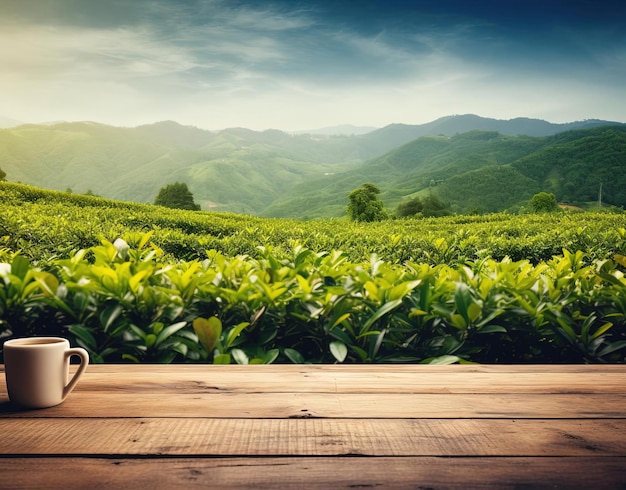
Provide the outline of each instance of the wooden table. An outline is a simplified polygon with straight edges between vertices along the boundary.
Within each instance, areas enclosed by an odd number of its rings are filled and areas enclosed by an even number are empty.
[[[233,366],[193,365],[92,365],[63,405],[43,410],[19,411],[8,400],[5,383],[0,382],[0,488],[174,488],[178,487],[253,488],[584,488],[626,488],[626,366],[530,366],[308,365]]]

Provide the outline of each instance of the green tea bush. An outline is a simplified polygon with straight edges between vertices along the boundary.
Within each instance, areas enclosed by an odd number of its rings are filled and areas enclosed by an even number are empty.
[[[502,214],[391,221],[361,224],[339,219],[304,222],[215,213],[190,212],[49,191],[1,181],[0,192],[0,338],[30,335],[64,335],[88,350],[94,362],[210,362],[223,363],[316,362],[500,362],[625,362],[626,345],[626,278],[626,221],[623,213],[559,213],[517,216]]]
[[[243,255],[258,256],[258,246],[269,246],[286,255],[298,244],[316,252],[342,250],[351,261],[367,261],[372,253],[388,262],[401,264],[411,261],[453,265],[486,258],[520,260],[530,260],[534,265],[561,254],[562,249],[585,251],[585,260],[611,258],[614,253],[626,254],[626,215],[622,213],[550,213],[538,215],[510,215],[504,213],[480,216],[453,216],[438,218],[394,220],[372,223],[357,223],[342,219],[319,220],[307,222],[277,219],[265,219],[235,214],[181,211],[155,206],[120,202],[94,197],[42,190],[8,182],[0,182],[0,245],[22,254],[37,263],[48,258],[67,257],[73,252],[96,245],[104,238],[112,241],[126,233],[153,233],[152,241],[175,260],[205,260],[207,250],[215,249],[229,256]]]
[[[368,262],[350,262],[343,252],[319,253],[297,246],[288,256],[261,246],[258,259],[247,256],[229,257],[212,250],[204,261],[172,261],[145,235],[130,236],[80,251],[68,259],[50,260],[47,271],[34,267],[19,253],[0,265],[0,328],[3,336],[64,335],[88,350],[94,362],[208,362],[229,363],[308,362],[317,363],[340,362],[624,362],[626,343],[626,280],[621,269],[626,263],[624,256],[585,264],[583,252],[563,254],[537,266],[525,261],[485,259],[454,266],[422,263],[392,264],[372,256]]]

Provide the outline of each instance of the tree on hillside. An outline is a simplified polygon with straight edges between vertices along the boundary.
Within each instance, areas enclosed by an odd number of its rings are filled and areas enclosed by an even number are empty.
[[[423,208],[423,204],[420,198],[417,197],[407,201],[402,202],[398,205],[396,213],[398,217],[405,217],[414,216],[422,212]]]
[[[445,204],[438,197],[431,193],[422,199],[418,197],[402,203],[398,206],[397,211],[398,217],[405,217],[414,216],[418,214],[424,217],[438,217],[450,214]]]
[[[200,206],[194,202],[193,194],[190,191],[185,183],[176,182],[176,183],[167,185],[161,188],[155,200],[155,204],[171,208],[190,210],[200,210]]]
[[[0,181],[1,181],[5,180],[6,174],[0,167]]]
[[[551,212],[555,211],[559,209],[558,204],[556,197],[553,193],[541,192],[534,195],[531,199],[529,204],[531,208],[534,212]]]
[[[446,216],[450,214],[446,204],[435,195],[431,193],[423,199],[423,209],[422,214],[426,217],[437,217]]]
[[[380,190],[374,184],[366,183],[359,188],[354,190],[349,194],[348,215],[352,220],[366,222],[379,221],[387,218],[387,215],[383,208],[383,203],[378,197]]]

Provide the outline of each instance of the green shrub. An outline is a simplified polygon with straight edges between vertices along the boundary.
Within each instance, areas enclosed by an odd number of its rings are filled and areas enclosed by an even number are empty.
[[[64,335],[88,350],[94,362],[214,362],[219,363],[316,362],[625,362],[626,338],[626,280],[620,268],[626,265],[624,256],[586,264],[582,252],[564,254],[537,265],[524,261],[486,259],[455,266],[422,263],[392,264],[373,257],[367,262],[350,262],[343,252],[319,253],[297,246],[288,256],[261,246],[258,259],[245,256],[229,257],[212,250],[204,261],[171,261],[145,234],[102,244],[48,263],[49,272],[33,266],[22,255],[14,255],[11,261],[0,264],[0,328],[3,335]]]
[[[552,213],[522,216],[502,214],[359,223],[339,219],[304,222],[215,213],[189,212],[44,190],[0,181],[0,336],[63,335],[88,349],[94,362],[462,362],[625,362],[626,228],[623,213]]]

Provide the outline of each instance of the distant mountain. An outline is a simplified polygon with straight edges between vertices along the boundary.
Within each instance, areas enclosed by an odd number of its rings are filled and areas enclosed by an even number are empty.
[[[443,118],[428,124],[415,126],[395,124],[365,134],[347,136],[291,134],[276,130],[254,131],[241,127],[212,132],[168,121],[131,128],[114,127],[92,122],[66,122],[49,125],[26,125],[0,130],[0,165],[8,179],[51,189],[82,193],[90,191],[100,196],[127,201],[153,202],[160,188],[176,181],[187,183],[196,201],[205,209],[271,216],[300,217],[335,216],[344,215],[348,192],[364,182],[373,182],[381,188],[385,204],[390,208],[410,196],[435,189],[461,211],[469,205],[456,199],[453,191],[455,179],[470,171],[482,171],[483,167],[508,165],[537,184],[524,181],[529,189],[549,183],[561,189],[552,176],[566,174],[556,167],[539,179],[520,166],[535,152],[556,145],[541,158],[558,162],[561,149],[575,162],[577,153],[584,154],[585,143],[573,150],[567,138],[585,138],[571,128],[596,127],[608,122],[590,120],[561,126],[529,118],[503,121],[468,115]],[[551,137],[510,136],[524,131],[528,133],[549,132]],[[568,200],[578,197],[569,187]],[[616,158],[622,163],[621,149],[616,149]],[[508,200],[501,203],[500,209],[508,207]],[[559,128],[567,128],[569,132],[559,133]],[[618,135],[623,126],[615,125]],[[615,204],[622,205],[620,199],[614,198]]]
[[[167,121],[134,128],[123,128],[88,122],[61,123],[53,125],[24,125],[14,128],[0,130],[0,167],[7,175],[7,179],[51,189],[83,193],[89,191],[104,197],[137,202],[153,202],[160,188],[168,183],[179,181],[187,183],[196,200],[203,208],[253,214],[257,214],[293,185],[330,173],[342,171],[376,155],[365,151],[355,137],[315,137],[308,135],[292,135],[276,130],[258,132],[240,128],[212,132]]]
[[[475,130],[494,131],[507,135],[548,136],[570,130],[581,129],[607,125],[620,124],[619,122],[593,119],[560,124],[548,122],[544,120],[518,117],[510,120],[502,120],[486,118],[471,114],[465,115],[447,116],[426,124],[414,127],[419,136],[426,135],[442,134],[451,136],[458,133],[463,133]]]
[[[155,140],[162,144],[184,148],[201,148],[215,139],[215,133],[191,126],[184,126],[172,121],[163,121],[152,124],[139,126],[134,129],[134,132],[141,135],[148,140]]]
[[[293,134],[328,135],[326,136],[341,136],[362,135],[367,134],[377,129],[376,127],[362,126],[355,126],[348,124],[341,125],[317,129],[297,131],[293,132]]]
[[[495,131],[472,131],[451,136],[424,136],[375,159],[366,162],[358,168],[338,175],[326,176],[295,188],[265,210],[264,216],[319,217],[345,214],[348,192],[366,182],[372,182],[381,189],[381,198],[389,210],[393,211],[402,200],[434,193],[448,204],[454,212],[492,212],[519,208],[536,193],[542,191],[553,192],[559,201],[583,205],[596,200],[601,181],[603,185],[604,204],[625,207],[626,201],[626,125],[616,125],[569,131],[546,137],[536,137],[503,135]]]
[[[476,130],[495,131],[505,135],[549,136],[562,132],[575,129],[585,129],[599,126],[621,124],[617,122],[592,119],[562,124],[552,123],[540,119],[518,118],[507,120],[501,120],[490,118],[486,118],[471,114],[443,117],[431,122],[418,125],[392,124],[372,132],[366,136],[368,145],[383,147],[388,151],[423,136],[436,135],[452,136],[458,134]]]

